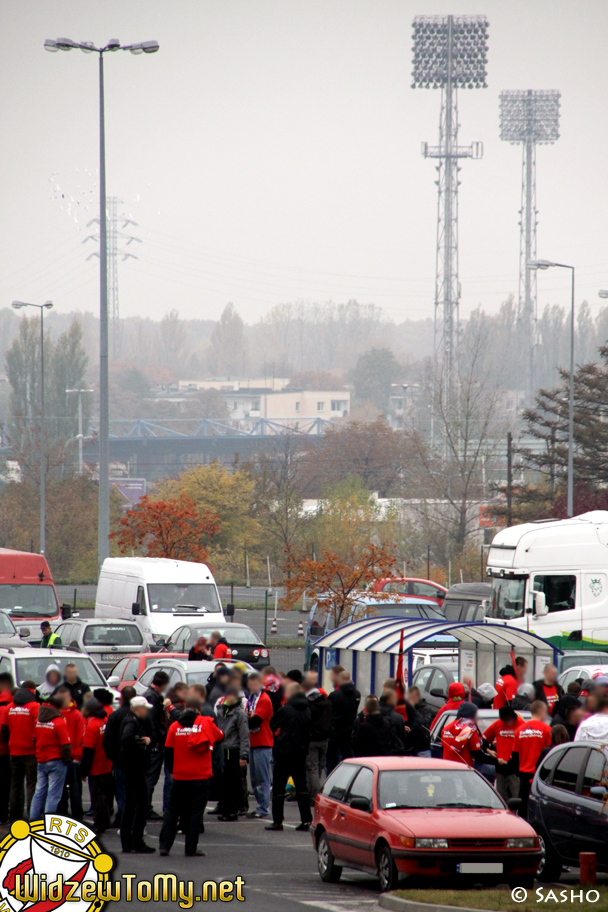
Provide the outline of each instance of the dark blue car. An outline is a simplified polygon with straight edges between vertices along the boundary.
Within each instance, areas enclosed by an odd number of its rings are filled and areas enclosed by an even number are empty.
[[[608,871],[608,806],[605,801],[608,796],[608,746],[598,741],[582,741],[563,744],[555,747],[546,756],[534,777],[529,802],[528,819],[539,835],[545,852],[536,878],[542,881],[558,881],[564,865],[578,866],[580,852],[595,852],[597,857],[597,870]]]

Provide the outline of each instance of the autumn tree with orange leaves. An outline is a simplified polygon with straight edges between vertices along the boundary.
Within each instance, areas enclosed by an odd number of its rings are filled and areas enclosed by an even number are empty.
[[[355,555],[348,559],[324,549],[320,560],[298,560],[289,556],[286,563],[286,577],[283,582],[285,593],[281,603],[287,608],[293,608],[306,591],[307,596],[315,601],[324,617],[331,619],[336,627],[350,620],[356,620],[364,613],[360,601],[373,582],[392,576],[395,559],[393,549],[387,545],[369,543]],[[380,600],[390,597],[379,591],[373,595]]]
[[[134,551],[143,552],[145,556],[178,559],[196,562],[206,562],[208,555],[207,547],[214,535],[219,532],[220,526],[217,515],[208,511],[199,511],[194,501],[182,494],[175,499],[153,501],[146,494],[120,519],[121,528],[110,536],[115,539],[122,554]]]

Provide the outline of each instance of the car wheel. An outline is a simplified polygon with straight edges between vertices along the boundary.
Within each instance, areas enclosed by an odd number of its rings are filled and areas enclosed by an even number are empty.
[[[550,845],[547,837],[540,833],[537,833],[539,840],[542,853],[536,875],[536,879],[541,882],[554,882],[558,881],[561,875],[563,867],[562,861],[554,850]]]
[[[341,877],[342,871],[342,867],[337,865],[329,844],[327,836],[324,832],[320,837],[317,848],[318,869],[321,879],[325,882],[337,883]]]
[[[396,888],[398,883],[399,875],[393,859],[391,851],[388,845],[382,845],[379,850],[377,855],[378,871],[378,875],[380,882],[380,888],[381,892],[387,892]]]

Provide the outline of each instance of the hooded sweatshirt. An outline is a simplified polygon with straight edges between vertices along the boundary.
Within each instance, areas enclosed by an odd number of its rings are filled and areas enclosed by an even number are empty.
[[[35,751],[33,738],[40,705],[31,690],[24,688],[18,688],[13,697],[13,702],[8,711],[6,718],[6,725],[2,724],[2,734],[8,739],[9,751],[12,756],[34,755]]]
[[[67,724],[60,710],[49,704],[44,704],[40,707],[34,733],[37,763],[44,763],[54,760],[62,759],[66,764],[71,760],[70,739]]]
[[[224,736],[211,717],[200,715],[197,711],[188,709],[181,713],[179,719],[171,724],[165,743],[165,756],[167,767],[175,779],[180,781],[208,779],[212,777],[212,752],[214,743],[222,740]]]
[[[87,715],[80,772],[81,779],[89,775],[94,776],[102,775],[111,772],[113,763],[107,756],[103,748],[103,736],[105,731],[107,718],[106,708],[93,697],[86,702]]]
[[[43,700],[47,700],[52,694],[58,686],[62,683],[61,670],[58,665],[52,663],[46,668],[45,679],[38,687],[38,693]],[[49,675],[53,672],[57,673],[58,679],[55,683],[49,682]]]
[[[250,746],[252,749],[260,747],[272,747],[274,742],[274,737],[269,724],[273,714],[273,706],[269,695],[263,689],[257,694],[251,694],[247,700],[247,710],[250,740]]]
[[[332,709],[332,736],[337,737],[350,737],[357,714],[361,695],[351,680],[342,684],[328,696]]]
[[[430,726],[431,730],[433,728],[436,722],[444,712],[452,710],[458,710],[465,698],[465,689],[464,684],[458,682],[454,682],[448,686],[448,700],[435,716]]]
[[[574,739],[576,741],[583,741],[596,740],[604,742],[608,739],[608,713],[602,712],[598,712],[583,720],[578,727]]]
[[[270,722],[270,728],[275,733],[274,756],[294,754],[306,754],[309,748],[312,722],[309,701],[304,693],[300,692],[294,694],[273,716]]]
[[[496,682],[495,687],[497,693],[493,700],[493,709],[499,709],[512,701],[516,695],[519,684],[520,683],[513,665],[507,665],[500,669],[500,675]]]
[[[314,688],[306,693],[311,713],[311,742],[322,742],[328,740],[331,732],[332,718],[332,707],[327,695],[318,688]]]
[[[13,695],[10,691],[6,690],[1,692],[0,693],[0,731],[6,724],[6,719],[9,709],[13,703]],[[9,754],[9,749],[7,741],[4,738],[0,737],[0,756],[5,756]]]
[[[368,714],[362,713],[358,719],[354,729],[352,745],[354,757],[391,756],[395,751],[395,741],[389,720],[380,712]]]
[[[232,657],[232,651],[227,641],[224,637],[221,637],[218,642],[215,646],[213,652],[213,660],[220,660]]]
[[[85,724],[82,714],[73,700],[68,707],[60,711],[66,722],[71,744],[71,760],[79,762],[82,758],[82,754]]]

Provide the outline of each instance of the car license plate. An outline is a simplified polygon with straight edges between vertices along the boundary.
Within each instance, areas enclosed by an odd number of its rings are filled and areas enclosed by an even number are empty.
[[[495,862],[482,863],[480,862],[470,862],[466,863],[457,863],[457,872],[465,874],[503,874],[503,863]]]
[[[105,660],[108,661],[116,660],[119,656],[121,654],[117,653],[107,653],[105,654],[101,654],[100,656],[100,660],[103,661]]]

